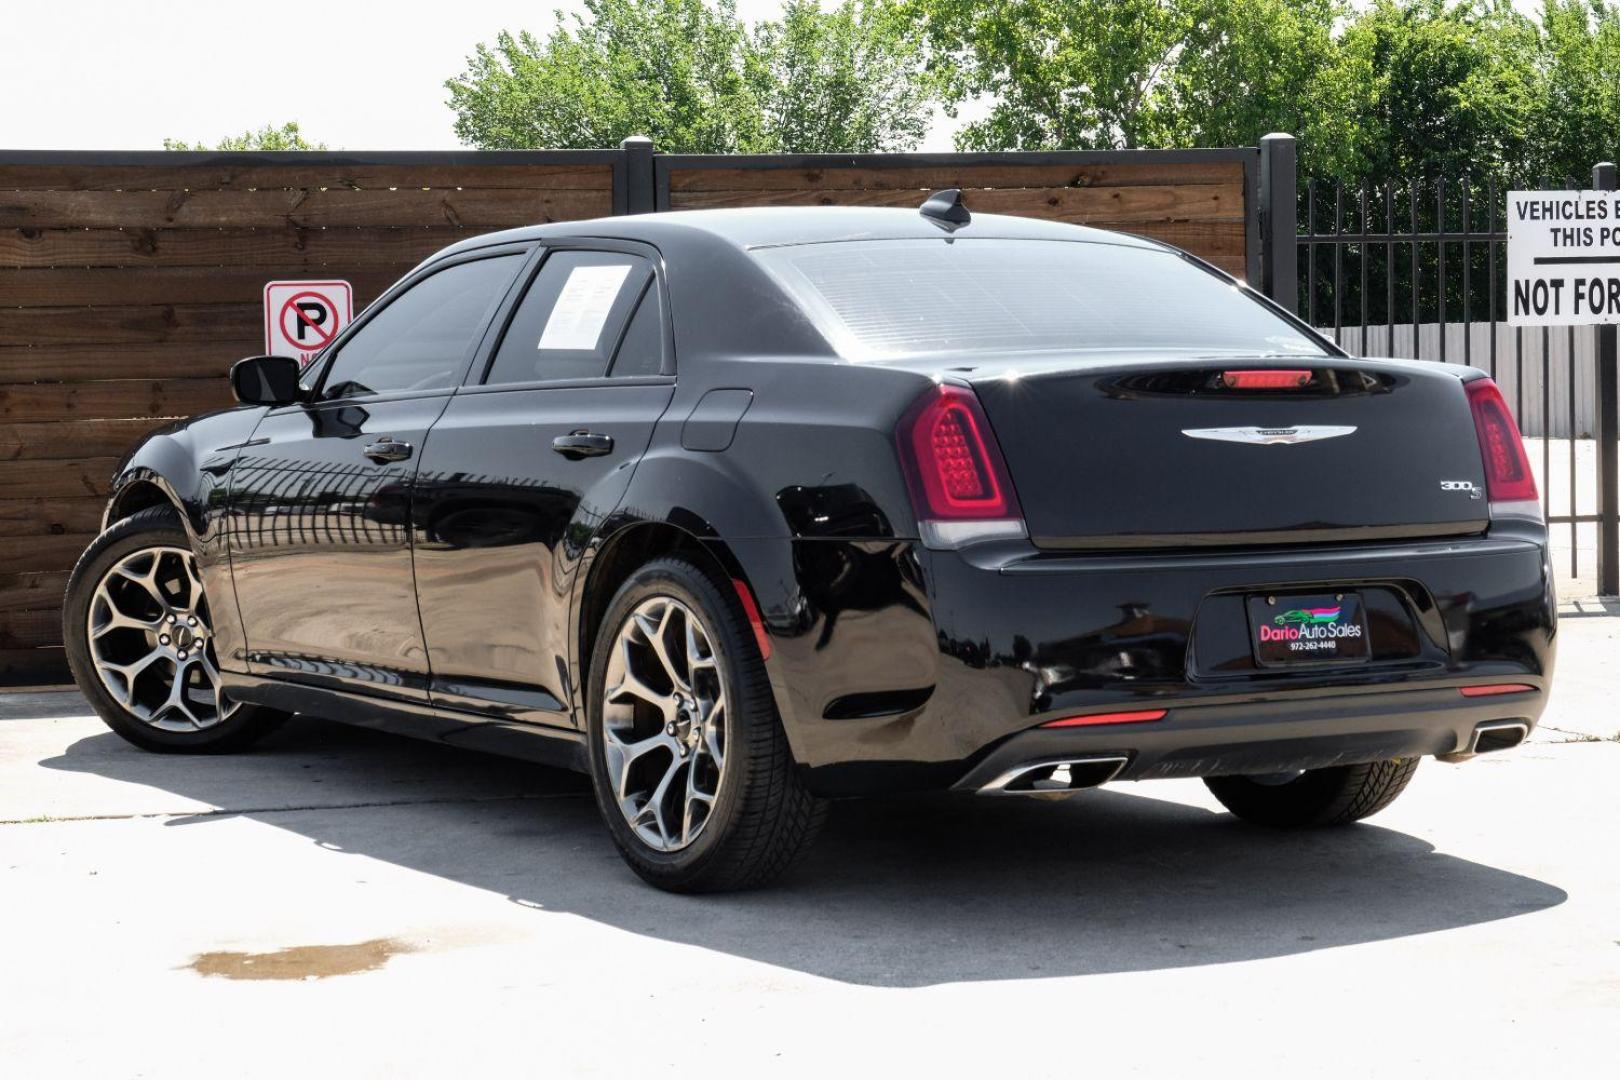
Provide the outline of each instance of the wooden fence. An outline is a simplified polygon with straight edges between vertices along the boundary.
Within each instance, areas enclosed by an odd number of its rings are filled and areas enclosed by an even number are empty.
[[[1260,281],[1260,149],[959,155],[657,156],[644,141],[633,140],[617,151],[378,153],[99,153],[0,151],[0,684],[61,680],[60,601],[71,565],[96,533],[109,480],[119,458],[142,434],[170,419],[230,403],[224,372],[234,358],[262,351],[262,287],[271,278],[338,277],[353,283],[357,310],[423,258],[455,240],[504,227],[652,210],[730,206],[849,204],[915,206],[932,189],[962,187],[969,208],[1090,224],[1153,236],[1185,248],[1237,275]]]

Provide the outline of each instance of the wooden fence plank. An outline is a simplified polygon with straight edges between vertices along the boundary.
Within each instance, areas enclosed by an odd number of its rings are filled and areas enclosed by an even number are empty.
[[[0,612],[60,608],[70,574],[67,570],[0,575]]]
[[[767,168],[671,168],[669,172],[670,192],[714,191],[879,190],[931,191],[951,187],[963,188],[1097,187],[1211,184],[1242,184],[1244,170],[1241,162],[1085,164],[1013,164],[871,167]]]
[[[58,572],[71,569],[79,557],[94,539],[95,533],[43,537],[25,544],[12,542],[0,543],[0,574],[36,572]]]
[[[0,345],[115,344],[130,342],[210,342],[224,338],[239,340],[263,333],[263,304],[205,305],[171,304],[103,307],[0,309]]]
[[[104,497],[79,494],[66,498],[0,499],[0,538],[57,536],[98,532],[106,501]]]
[[[113,345],[0,346],[0,384],[48,382],[79,382],[118,379],[150,379],[204,377],[224,378],[235,360],[260,353],[264,345],[263,336],[181,344],[135,343]]]
[[[123,268],[0,268],[0,307],[58,307],[74,305],[100,305],[248,303],[261,303],[264,285],[274,276],[257,268],[221,267],[195,268],[151,268],[134,274]],[[342,275],[355,288],[357,305],[372,300],[402,275],[403,270],[363,266]],[[304,276],[301,272],[288,275],[295,278]]]
[[[264,229],[226,228],[215,230],[177,229],[0,229],[0,267],[129,267],[196,266],[264,269],[279,277],[296,277],[312,273],[330,273],[333,267],[352,274],[357,268],[374,267],[403,272],[444,247],[489,230],[449,228],[350,228],[310,229],[284,226]]]
[[[1148,237],[1182,248],[1207,259],[1225,257],[1243,259],[1246,255],[1244,222],[1238,221],[1153,222],[1146,221],[1112,227],[1120,231]]]
[[[286,164],[262,162],[201,165],[94,165],[60,164],[0,165],[0,190],[170,190],[316,188],[361,189],[468,187],[497,189],[612,190],[612,165],[550,164],[419,164],[407,165],[324,162]]]
[[[167,421],[147,418],[98,420],[65,420],[37,423],[0,423],[0,460],[64,460],[98,456],[120,456],[129,449],[144,435]]]
[[[70,384],[0,385],[0,421],[27,422],[64,419],[106,419],[183,417],[232,403],[228,382],[224,378],[196,379],[144,380],[138,379]],[[16,496],[0,487],[0,495]]]
[[[1150,187],[981,189],[963,192],[963,200],[970,210],[1085,223],[1101,222],[1120,223],[1153,220],[1242,220],[1244,211],[1243,188],[1229,185],[1166,185]],[[672,209],[697,209],[750,206],[860,205],[871,206],[913,206],[917,204],[913,191],[809,189],[784,191],[717,191],[672,193]]]
[[[29,459],[0,461],[0,489],[11,498],[22,498],[88,495],[103,496],[108,493],[111,479],[119,460],[117,456],[100,456],[66,460],[35,460]]]
[[[114,228],[323,227],[438,226],[500,228],[607,215],[613,211],[610,191],[521,191],[486,189],[319,190],[294,189],[249,191],[0,191],[0,228]]]

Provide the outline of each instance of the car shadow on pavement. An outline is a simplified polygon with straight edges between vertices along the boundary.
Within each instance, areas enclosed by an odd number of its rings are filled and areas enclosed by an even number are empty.
[[[817,848],[790,876],[768,891],[690,898],[661,893],[636,880],[615,853],[582,776],[299,718],[250,754],[225,758],[144,755],[109,733],[83,738],[44,765],[153,787],[308,837],[328,850],[359,854],[501,894],[526,907],[575,914],[622,930],[849,983],[891,987],[1175,968],[1273,957],[1451,929],[1530,913],[1561,904],[1568,894],[1551,884],[1439,852],[1423,840],[1374,824],[1317,833],[1281,833],[1245,826],[1226,815],[1133,793],[1134,784],[1086,792],[1064,802],[936,796],[837,803]],[[203,825],[222,814],[170,817],[173,826]]]

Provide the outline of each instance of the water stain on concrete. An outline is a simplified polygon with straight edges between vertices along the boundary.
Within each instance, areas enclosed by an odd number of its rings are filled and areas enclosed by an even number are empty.
[[[220,951],[199,954],[187,967],[204,976],[241,980],[307,980],[359,973],[381,969],[393,956],[415,951],[415,945],[393,938],[380,938],[352,944],[303,946],[289,947],[271,952],[259,953]]]

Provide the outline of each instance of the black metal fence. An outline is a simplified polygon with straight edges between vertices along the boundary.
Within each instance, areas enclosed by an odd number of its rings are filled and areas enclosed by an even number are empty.
[[[1511,190],[1586,188],[1584,180],[1463,176],[1346,185],[1305,182],[1290,207],[1280,197],[1262,201],[1267,292],[1353,353],[1473,365],[1498,381],[1527,439],[1565,587],[1611,595],[1620,592],[1620,501],[1616,497],[1617,406],[1614,327],[1508,327],[1506,194]],[[1293,146],[1272,138],[1263,143],[1262,183],[1280,196],[1293,169]],[[1590,187],[1614,187],[1614,167],[1596,167]]]

